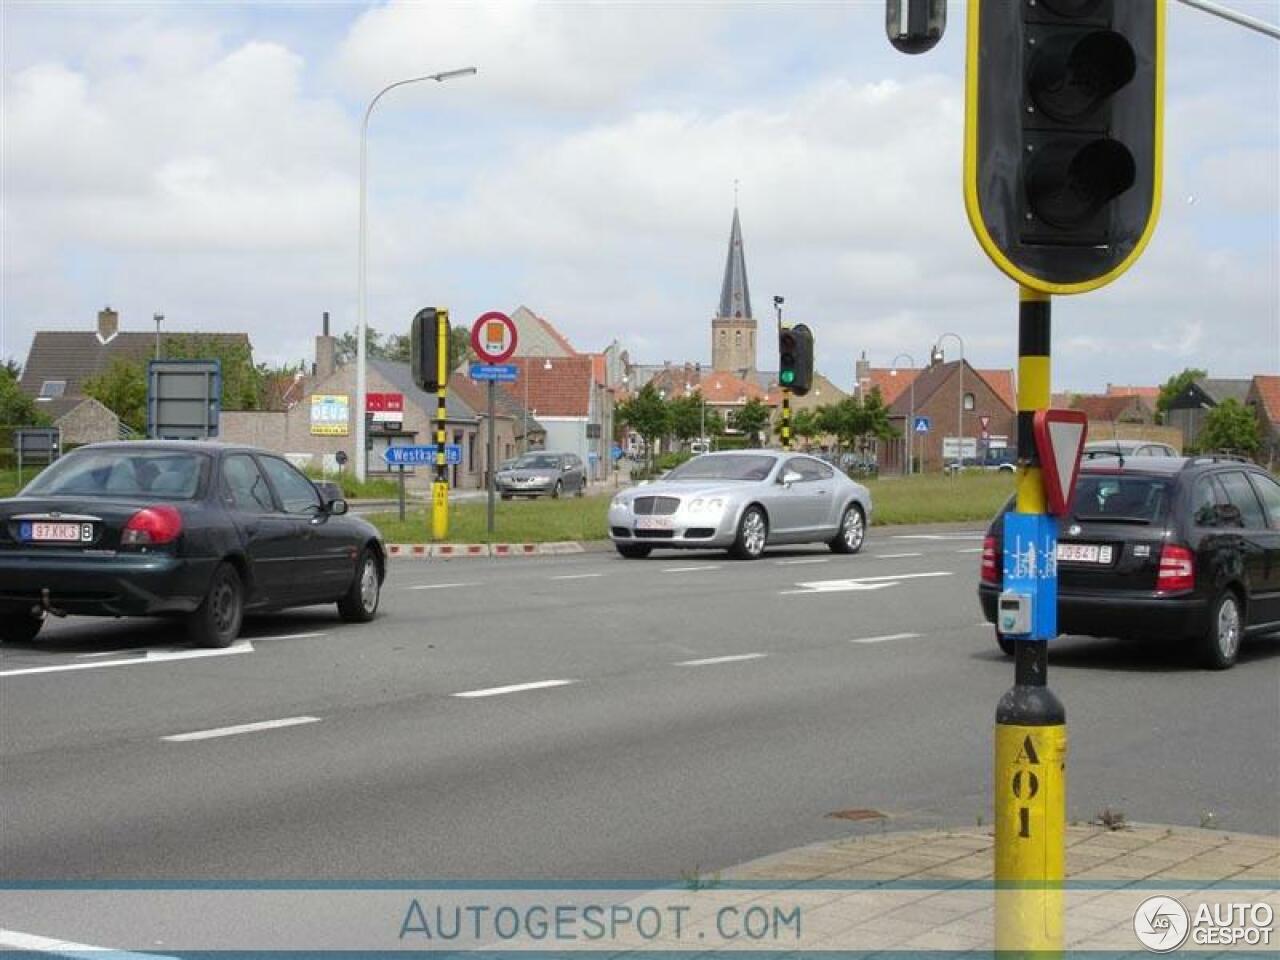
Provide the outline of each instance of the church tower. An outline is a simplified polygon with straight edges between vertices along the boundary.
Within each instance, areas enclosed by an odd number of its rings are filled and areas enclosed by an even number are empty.
[[[717,315],[712,319],[712,366],[715,371],[728,372],[738,376],[755,374],[757,365],[756,322],[752,315],[738,210],[735,204],[725,270]]]

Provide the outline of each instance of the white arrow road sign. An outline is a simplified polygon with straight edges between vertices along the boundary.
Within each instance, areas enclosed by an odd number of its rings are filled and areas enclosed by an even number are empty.
[[[780,591],[782,595],[830,593],[847,592],[871,591],[900,585],[901,581],[917,579],[953,576],[951,571],[936,571],[931,572],[885,576],[804,582],[795,584],[799,589]]]

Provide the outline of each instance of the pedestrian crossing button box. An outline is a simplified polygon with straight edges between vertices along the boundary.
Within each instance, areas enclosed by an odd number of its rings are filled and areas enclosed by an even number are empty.
[[[1032,623],[1032,598],[1028,595],[1005,590],[999,595],[997,629],[1002,635],[1013,636],[1030,636]]]

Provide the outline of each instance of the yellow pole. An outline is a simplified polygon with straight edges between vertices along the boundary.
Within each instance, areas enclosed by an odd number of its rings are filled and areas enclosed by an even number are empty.
[[[1022,954],[1060,953],[1063,949],[1062,886],[1065,873],[1065,819],[1067,738],[1064,707],[1047,685],[1047,636],[1037,617],[1030,636],[1015,638],[1015,686],[1004,695],[997,709],[995,733],[994,793],[995,821],[996,951]],[[1044,293],[1020,288],[1018,382],[1018,471],[1015,513],[1044,524],[1046,500],[1033,427],[1035,411],[1050,407],[1050,298]],[[1056,574],[1039,582],[1031,595],[1033,604],[1056,606]],[[1006,572],[1010,569],[1010,535],[1005,533]]]
[[[449,332],[448,311],[440,308],[437,312],[438,389],[437,393],[435,481],[432,486],[432,536],[437,541],[444,541],[448,535],[448,489],[446,447],[447,437],[446,423],[447,419],[447,389]]]
[[[792,440],[791,409],[790,405],[791,389],[783,387],[782,392],[782,400],[780,430],[782,450],[791,450]]]

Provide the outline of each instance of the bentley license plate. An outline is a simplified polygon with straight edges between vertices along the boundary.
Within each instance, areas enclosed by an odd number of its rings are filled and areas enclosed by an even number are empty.
[[[664,530],[673,528],[673,518],[664,516],[638,516],[636,519],[636,529],[653,530]]]
[[[1058,561],[1086,563],[1107,564],[1111,563],[1113,555],[1113,547],[1109,545],[1059,543],[1057,549],[1057,557]]]

